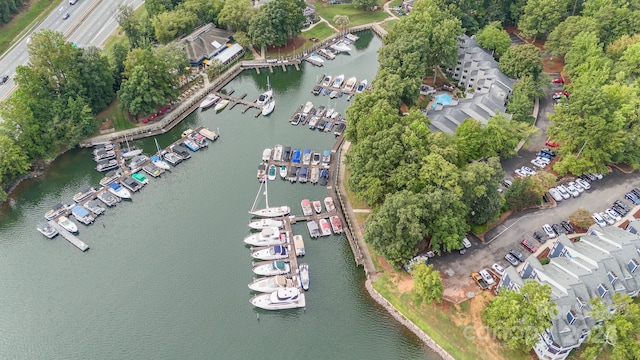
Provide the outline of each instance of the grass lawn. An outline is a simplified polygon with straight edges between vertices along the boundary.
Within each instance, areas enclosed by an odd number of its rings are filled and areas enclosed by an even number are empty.
[[[35,20],[40,21],[46,17],[50,12],[54,10],[60,1],[58,0],[36,0],[31,2],[32,4],[29,9],[16,15],[11,21],[0,28],[0,54],[4,54],[15,41],[19,40],[21,34],[30,29],[36,22]]]
[[[397,19],[393,19],[391,20],[390,20],[382,24],[381,23],[381,27],[385,29],[386,30],[388,30],[391,24],[395,23],[395,21],[399,21]]]
[[[322,40],[334,34],[336,32],[331,28],[327,24],[323,22],[318,24],[310,30],[302,32],[302,36],[306,41],[310,41],[310,39],[315,38],[321,41]]]
[[[134,128],[135,126],[131,124],[126,113],[118,108],[119,102],[117,99],[112,102],[108,108],[97,114],[96,119],[96,126],[99,127],[102,122],[107,119],[111,119],[113,122],[116,131],[126,130],[127,129]]]
[[[370,12],[361,10],[361,9],[350,4],[332,5],[328,5],[318,0],[314,1],[314,3],[318,15],[330,22],[333,26],[337,26],[333,21],[334,15],[345,15],[349,17],[349,26],[356,26],[364,24],[378,22],[388,17],[390,15],[382,10]]]

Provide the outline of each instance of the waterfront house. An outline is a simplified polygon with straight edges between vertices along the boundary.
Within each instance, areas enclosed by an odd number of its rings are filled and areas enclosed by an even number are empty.
[[[216,27],[210,23],[195,30],[180,41],[183,45],[189,59],[191,66],[196,67],[207,63],[212,59],[217,59],[224,64],[228,63],[239,56],[243,53],[243,48],[239,44],[230,42],[232,34],[230,31],[224,30]]]

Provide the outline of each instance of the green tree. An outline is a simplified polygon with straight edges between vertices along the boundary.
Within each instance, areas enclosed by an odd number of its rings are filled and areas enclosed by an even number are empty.
[[[371,11],[377,5],[377,1],[375,0],[353,0],[352,4],[357,7],[361,8],[364,10]]]
[[[414,299],[419,303],[424,302],[431,305],[434,301],[441,302],[442,297],[444,290],[444,288],[440,274],[437,270],[434,269],[432,264],[419,263],[412,265],[411,273],[414,283]]]
[[[265,58],[265,50],[266,46],[274,44],[278,41],[278,35],[275,28],[272,27],[272,22],[269,16],[266,12],[262,11],[255,14],[251,19],[249,26],[248,33],[252,44],[261,48],[261,56]]]
[[[583,208],[581,208],[576,210],[569,215],[569,221],[575,226],[585,230],[595,223],[595,221],[592,216],[591,212]]]
[[[0,134],[0,183],[4,183],[4,180],[11,179],[16,176],[24,174],[29,170],[30,166],[29,160],[23,150],[18,146],[17,141],[4,134]],[[3,190],[0,194],[0,200],[2,201],[6,200],[6,195]]]
[[[212,80],[216,78],[220,75],[224,68],[224,64],[219,60],[214,58],[215,59],[211,59],[206,71],[209,80]]]
[[[493,55],[498,58],[507,51],[511,44],[511,40],[509,34],[503,29],[501,23],[496,21],[485,26],[477,35],[477,42],[483,49],[491,50]]]
[[[540,52],[533,44],[523,44],[510,47],[500,59],[499,64],[500,70],[510,77],[515,78],[520,78],[524,76],[531,76],[536,80],[543,70],[543,65],[540,59]]]
[[[233,39],[244,48],[248,48],[251,44],[250,38],[249,37],[247,33],[242,31],[236,31],[233,35]]]
[[[534,280],[526,279],[520,291],[512,290],[506,287],[501,288],[498,295],[492,299],[482,313],[483,322],[492,330],[496,337],[504,342],[509,348],[528,351],[538,342],[540,336],[550,324],[557,311],[555,302],[551,302],[551,287],[546,284],[542,284]]]
[[[151,22],[147,13],[144,13],[139,16],[136,15],[132,6],[128,5],[120,5],[116,14],[116,19],[121,27],[124,31],[130,44],[131,48],[149,48],[152,42],[151,35],[152,37],[152,29]]]
[[[120,42],[115,42],[111,48],[111,50],[108,54],[108,56],[110,67],[114,81],[113,82],[113,89],[116,93],[120,88],[123,76],[124,68],[124,63],[126,59],[128,52],[128,45],[124,44]]]
[[[152,49],[152,53],[159,61],[164,63],[169,73],[181,75],[190,73],[188,69],[190,66],[189,60],[183,48],[179,45],[175,43],[157,46]]]
[[[620,58],[628,46],[636,43],[640,42],[640,34],[635,34],[631,36],[625,34],[610,44],[606,48],[606,52],[607,56],[608,56],[614,60],[616,60]]]
[[[341,30],[344,30],[349,24],[349,17],[345,15],[335,15],[333,19],[333,21],[336,25],[340,27]]]
[[[640,32],[640,4],[636,1],[614,0],[608,0],[604,1],[588,1],[584,2],[584,8],[582,15],[594,18],[600,27],[599,40],[604,44],[610,44],[622,35],[632,35]]]
[[[81,85],[84,90],[80,93],[87,101],[88,105],[94,114],[107,108],[110,103],[113,99],[115,94],[113,87],[114,77],[108,59],[101,50],[95,47],[90,47],[82,50],[78,65]]]
[[[236,0],[234,1],[225,1],[224,5],[217,18],[218,23],[225,26],[231,30],[236,31],[242,31],[248,33],[253,16],[258,12],[253,8],[251,0]]]
[[[349,126],[347,127],[346,138],[354,144],[356,144],[365,139],[367,136],[375,134],[390,127],[401,120],[397,108],[398,104],[392,104],[388,102],[387,97],[389,97],[385,89],[374,87],[373,91],[360,92],[346,112],[347,117],[349,120]]]
[[[513,180],[512,184],[505,193],[505,200],[510,209],[516,211],[524,209],[535,205],[539,205],[541,201],[541,197],[532,189],[532,181],[530,177],[524,178],[517,178]]]
[[[463,121],[455,130],[454,141],[458,150],[459,150],[460,158],[461,163],[466,163],[473,160],[477,160],[483,157],[483,149],[484,145],[482,124],[477,120],[469,118]]]
[[[592,308],[589,315],[595,320],[599,320],[602,322],[596,322],[595,326],[591,328],[583,358],[588,359],[598,359],[603,350],[608,350],[610,354],[610,358],[614,360],[619,360],[636,359],[640,358],[640,342],[638,342],[638,336],[640,336],[640,305],[627,295],[614,292],[613,296],[613,300],[611,304],[606,303],[601,299],[597,297],[592,299]]]
[[[475,224],[480,225],[484,224],[494,216],[502,206],[502,198],[498,190],[500,184],[504,178],[504,172],[497,157],[493,157],[484,162],[474,162],[466,166],[461,172],[459,181],[463,192],[462,201],[467,205],[470,221]]]
[[[153,17],[152,21],[155,37],[160,43],[166,44],[175,39],[177,36],[186,34],[192,30],[198,21],[197,15],[182,8],[179,8],[175,10],[159,13]]]
[[[545,49],[555,56],[563,56],[568,52],[576,36],[583,32],[589,32],[597,34],[599,30],[599,26],[595,19],[590,17],[578,16],[570,16],[556,26],[549,35],[545,44]]]
[[[461,247],[462,241],[469,229],[466,219],[466,215],[468,212],[466,205],[461,201],[459,192],[450,191],[443,189],[438,189],[431,187],[426,187],[422,192],[427,198],[427,202],[425,209],[428,215],[425,220],[426,226],[426,235],[430,240],[429,244],[432,250],[438,252],[448,252],[456,250]]]
[[[513,119],[519,121],[527,121],[531,116],[534,106],[534,102],[522,91],[517,91],[514,85],[514,89],[509,97],[509,98],[506,110],[508,114],[509,113],[513,115]]]
[[[539,36],[543,36],[549,34],[561,21],[567,12],[568,0],[527,0],[523,13],[518,23],[518,27],[527,37],[531,37],[535,40]]]
[[[538,130],[531,125],[516,121],[508,118],[502,114],[497,114],[489,119],[483,130],[485,144],[482,148],[484,151],[483,155],[487,157],[493,157],[498,156],[507,157],[515,154],[515,148],[522,139],[527,139]]]

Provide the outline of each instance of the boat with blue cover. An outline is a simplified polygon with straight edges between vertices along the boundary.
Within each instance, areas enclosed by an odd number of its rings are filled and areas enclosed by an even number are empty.
[[[269,260],[278,260],[287,258],[289,255],[288,246],[284,245],[276,245],[260,248],[252,249],[251,257],[256,259]]]
[[[304,166],[300,168],[300,171],[298,177],[298,181],[302,183],[304,183],[308,181],[308,177],[309,169],[307,166]]]
[[[79,205],[77,205],[72,208],[71,212],[74,217],[77,220],[87,225],[92,224],[95,219],[95,217],[90,213],[88,209],[83,206]]]
[[[291,162],[295,164],[299,164],[301,159],[301,153],[300,149],[295,149],[293,152],[292,158]]]
[[[189,139],[185,139],[183,143],[185,147],[194,152],[198,151],[200,148],[200,146],[194,141]]]
[[[114,195],[120,198],[125,199],[130,199],[131,195],[130,191],[122,186],[117,182],[114,182],[110,184],[109,185],[108,191]],[[139,187],[139,184],[137,189],[136,187],[136,191]]]

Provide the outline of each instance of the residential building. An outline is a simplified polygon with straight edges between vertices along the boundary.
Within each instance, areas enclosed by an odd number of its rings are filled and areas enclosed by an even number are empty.
[[[610,304],[614,293],[628,294],[633,297],[638,296],[640,288],[640,236],[616,227],[601,227],[594,225],[579,241],[573,242],[564,234],[559,236],[551,246],[549,255],[550,263],[543,266],[534,255],[529,256],[519,271],[512,267],[507,268],[497,288],[504,286],[518,291],[526,279],[532,279],[551,286],[552,292],[551,299],[556,303],[558,312],[548,328],[541,336],[534,349],[539,359],[560,360],[566,359],[572,349],[579,347],[587,338],[591,329],[598,320],[590,317],[591,299],[598,297]],[[640,222],[636,220],[634,224],[636,229],[640,229]]]

